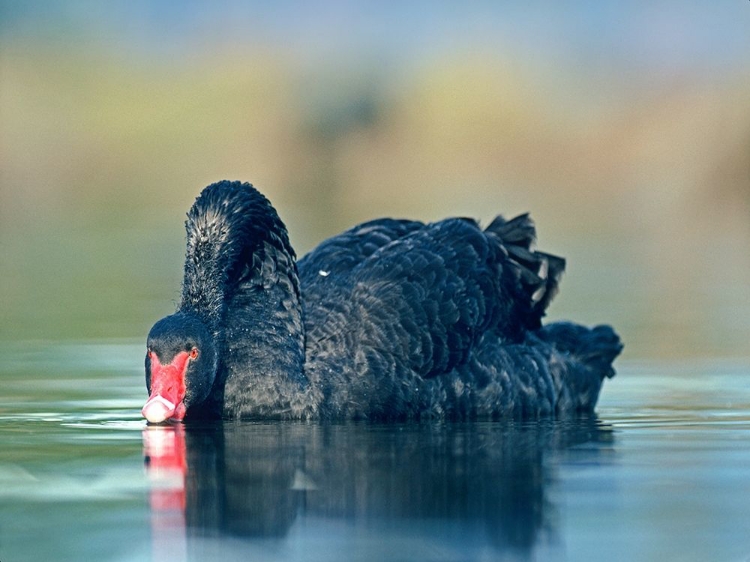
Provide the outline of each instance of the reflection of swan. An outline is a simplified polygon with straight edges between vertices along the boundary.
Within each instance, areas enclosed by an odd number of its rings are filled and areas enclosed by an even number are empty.
[[[217,550],[227,537],[284,537],[294,528],[298,534],[322,521],[357,525],[387,542],[395,530],[408,533],[413,539],[446,544],[468,534],[502,552],[530,553],[540,537],[554,532],[554,519],[546,489],[553,476],[543,460],[547,454],[582,442],[609,440],[612,435],[593,418],[572,421],[526,424],[409,425],[389,427],[367,425],[235,424],[147,428],[145,438],[153,431],[184,432],[184,519],[189,553],[207,548],[206,537],[213,537],[210,547]],[[146,438],[145,451],[154,467],[154,452]]]

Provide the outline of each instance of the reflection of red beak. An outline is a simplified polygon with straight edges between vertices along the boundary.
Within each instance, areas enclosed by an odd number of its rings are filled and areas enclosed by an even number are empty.
[[[185,394],[185,374],[189,360],[189,352],[179,352],[169,365],[162,365],[154,352],[150,356],[151,378],[151,395],[142,410],[142,415],[151,423],[160,423],[168,419],[182,420],[185,414],[185,408],[183,401]]]
[[[143,430],[144,453],[148,478],[150,482],[149,491],[151,513],[152,561],[188,560],[185,519],[186,499],[186,478],[187,474],[185,437],[181,423],[171,426],[150,426]]]

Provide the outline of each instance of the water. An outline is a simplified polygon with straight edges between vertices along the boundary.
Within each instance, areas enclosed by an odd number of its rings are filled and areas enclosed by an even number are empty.
[[[0,558],[1,562],[89,560],[416,560],[439,561],[504,560],[750,560],[750,385],[746,384],[750,366],[746,362],[666,363],[621,362],[618,376],[606,386],[596,418],[571,422],[371,425],[363,424],[236,423],[193,426],[147,427],[138,414],[145,397],[141,368],[142,345],[106,344],[4,345],[0,372]]]

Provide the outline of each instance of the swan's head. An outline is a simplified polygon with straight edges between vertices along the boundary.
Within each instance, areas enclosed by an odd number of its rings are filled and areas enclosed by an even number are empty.
[[[201,404],[208,397],[215,379],[217,366],[217,355],[212,336],[202,322],[196,317],[190,314],[178,313],[162,319],[155,324],[148,335],[145,365],[146,384],[149,397],[142,410],[143,415],[150,423],[159,423],[169,420],[182,420],[191,407]]]

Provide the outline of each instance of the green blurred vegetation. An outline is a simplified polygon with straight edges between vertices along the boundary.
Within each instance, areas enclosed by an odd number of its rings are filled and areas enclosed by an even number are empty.
[[[179,294],[185,212],[204,185],[223,178],[253,182],[275,203],[301,256],[324,238],[358,222],[386,214],[432,220],[448,215],[469,215],[488,221],[495,215],[530,211],[537,221],[540,248],[568,257],[568,273],[549,317],[613,323],[623,335],[629,356],[749,355],[750,311],[750,73],[731,71],[713,74],[572,67],[460,46],[392,69],[376,61],[341,57],[313,64],[282,45],[216,44],[183,57],[125,53],[104,41],[49,43],[7,34],[0,45],[0,340],[142,338],[154,320],[172,311]]]

